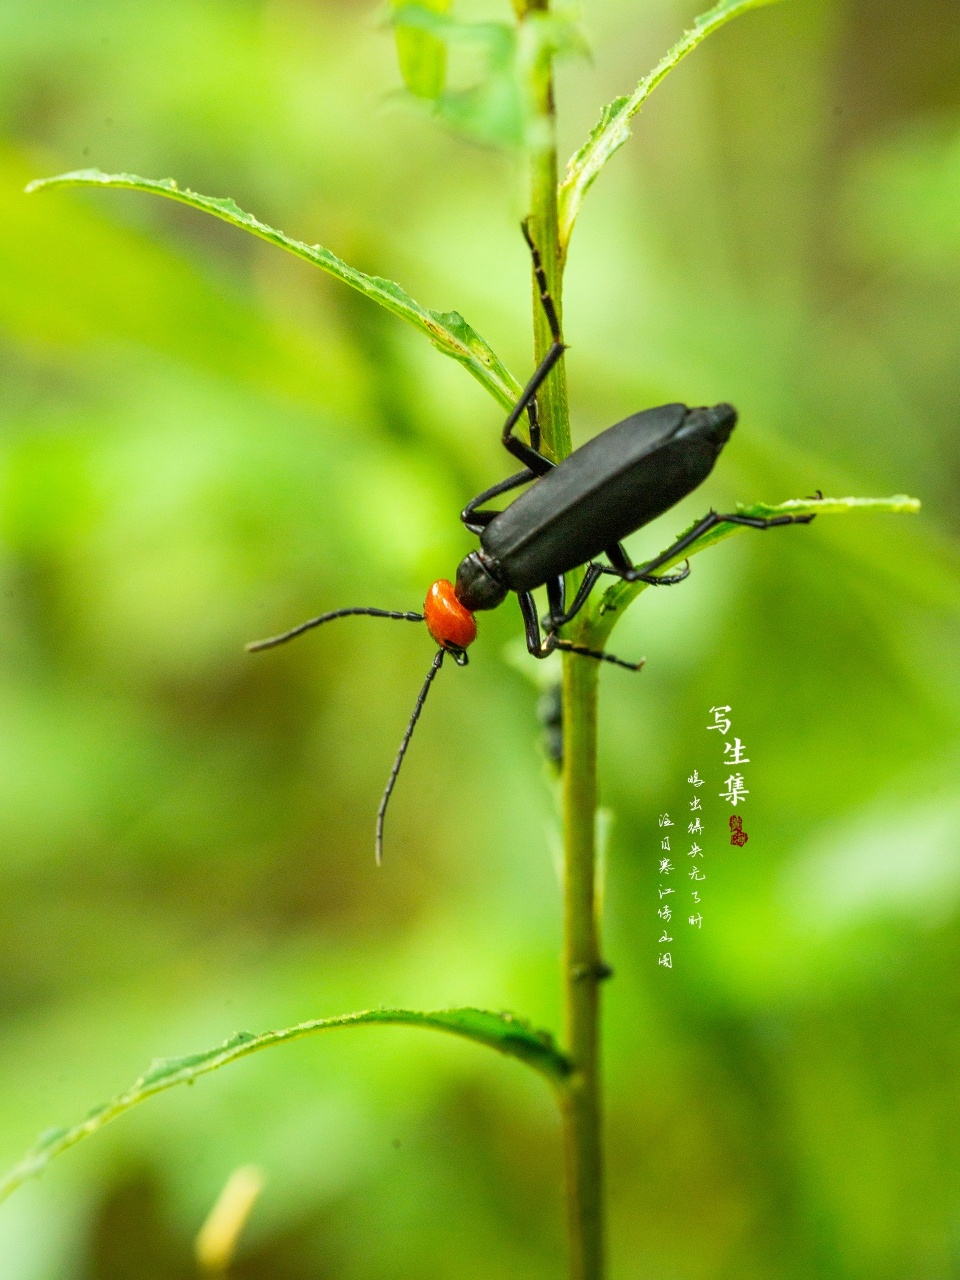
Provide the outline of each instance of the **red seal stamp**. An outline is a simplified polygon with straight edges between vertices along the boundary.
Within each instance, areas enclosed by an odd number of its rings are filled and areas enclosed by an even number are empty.
[[[730,843],[735,846],[742,847],[749,839],[748,835],[743,829],[743,824],[741,816],[736,814],[729,817],[729,824],[731,832],[731,838]]]

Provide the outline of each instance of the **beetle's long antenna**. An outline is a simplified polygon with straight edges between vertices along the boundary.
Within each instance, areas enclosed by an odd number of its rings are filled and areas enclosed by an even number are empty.
[[[293,639],[307,631],[331,620],[353,615],[363,615],[418,622],[424,621],[425,615],[421,613],[388,611],[375,608],[354,607],[328,612],[307,621],[281,634],[261,640],[248,643],[246,647],[247,652],[255,652],[275,647]]]
[[[431,684],[442,664],[445,650],[441,647],[437,652],[421,689],[394,763],[378,809],[376,831],[376,861],[378,865],[382,864],[384,823],[386,810],[398,776],[409,743],[427,697]]]

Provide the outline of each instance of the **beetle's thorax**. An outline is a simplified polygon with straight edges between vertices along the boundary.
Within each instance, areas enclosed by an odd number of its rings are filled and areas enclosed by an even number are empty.
[[[508,588],[503,585],[496,574],[494,562],[482,550],[469,553],[458,566],[456,577],[456,597],[463,606],[471,612],[495,608],[502,603],[508,592]]]

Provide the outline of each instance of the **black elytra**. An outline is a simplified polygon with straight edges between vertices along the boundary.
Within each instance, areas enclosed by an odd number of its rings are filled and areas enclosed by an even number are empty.
[[[376,843],[377,861],[381,860],[384,815],[396,778],[431,684],[447,652],[462,666],[476,633],[473,613],[498,607],[510,592],[518,595],[529,653],[541,659],[558,649],[637,671],[642,666],[561,638],[557,631],[579,613],[602,574],[657,585],[674,585],[689,575],[689,565],[674,573],[658,573],[712,527],[725,522],[761,529],[813,520],[813,514],[765,518],[711,511],[663,553],[639,567],[632,563],[621,541],[670,509],[706,480],[737,422],[736,410],[728,404],[691,409],[677,402],[638,412],[605,430],[556,464],[541,453],[536,394],[566,348],[537,247],[523,224],[543,305],[553,342],[506,420],[502,433],[503,446],[520,461],[524,469],[482,492],[464,507],[460,520],[479,537],[480,548],[467,554],[458,567],[455,586],[442,579],[432,585],[422,614],[359,607],[327,612],[281,634],[247,646],[250,651],[272,648],[334,618],[357,614],[426,623],[439,646],[403,738],[378,811]],[[581,566],[586,572],[571,604],[567,608],[564,574]],[[503,510],[485,509],[486,502],[522,486],[525,491]],[[532,592],[546,586],[549,612],[542,627]],[[529,421],[529,444],[512,434],[525,411]]]
[[[628,535],[667,511],[707,478],[736,423],[736,412],[729,404],[691,410],[681,404],[670,404],[636,413],[587,442],[559,464],[548,470],[505,510],[480,530],[481,555],[489,572],[511,591],[529,591],[602,555]]]

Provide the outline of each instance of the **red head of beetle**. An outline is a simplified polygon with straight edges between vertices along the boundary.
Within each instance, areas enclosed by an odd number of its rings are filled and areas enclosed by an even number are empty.
[[[477,630],[474,614],[458,600],[454,586],[449,580],[441,579],[431,585],[424,604],[425,620],[431,636],[443,649],[459,652],[465,651],[476,638]]]

